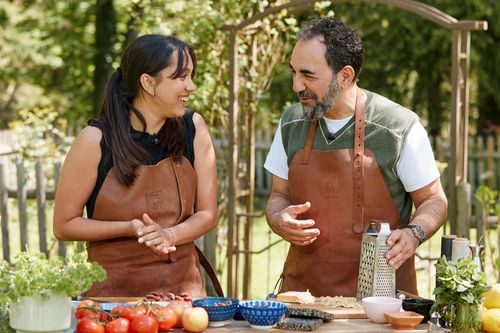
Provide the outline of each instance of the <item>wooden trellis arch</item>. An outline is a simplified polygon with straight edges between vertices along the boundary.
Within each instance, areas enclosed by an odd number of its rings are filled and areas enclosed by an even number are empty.
[[[451,150],[449,192],[449,214],[451,233],[461,234],[468,231],[468,216],[470,212],[470,192],[467,180],[467,165],[468,145],[467,141],[469,108],[469,85],[470,41],[471,31],[478,30],[487,30],[487,21],[459,20],[431,6],[411,0],[360,0],[364,2],[391,5],[402,10],[410,12],[451,31],[452,35],[452,57],[451,80],[452,86],[451,131]],[[304,10],[313,6],[318,0],[293,0],[287,3],[275,7],[271,7],[237,24],[226,26],[230,33],[230,97],[228,173],[229,181],[227,215],[228,213],[228,268],[227,293],[231,296],[237,296],[236,283],[236,270],[235,231],[237,220],[236,206],[239,193],[237,174],[239,155],[239,130],[238,126],[239,110],[238,97],[239,91],[238,32],[252,24],[269,16],[285,10]],[[466,199],[469,205],[457,204],[457,197]],[[330,0],[332,4],[355,2],[347,0]]]

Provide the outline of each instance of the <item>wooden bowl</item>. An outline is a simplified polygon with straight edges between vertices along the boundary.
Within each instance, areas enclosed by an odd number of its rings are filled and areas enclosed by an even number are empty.
[[[414,329],[421,323],[424,318],[424,316],[412,311],[403,311],[401,312],[383,313],[388,322],[396,329],[403,330],[407,330]]]

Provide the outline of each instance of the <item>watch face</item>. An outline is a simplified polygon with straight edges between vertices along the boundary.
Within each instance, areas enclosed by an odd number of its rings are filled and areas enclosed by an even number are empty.
[[[408,225],[412,230],[417,239],[422,243],[425,238],[425,234],[422,227],[418,225]]]

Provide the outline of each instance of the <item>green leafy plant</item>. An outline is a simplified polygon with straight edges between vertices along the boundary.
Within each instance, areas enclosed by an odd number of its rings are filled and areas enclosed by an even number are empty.
[[[15,333],[15,330],[10,327],[9,322],[9,311],[7,305],[0,305],[0,332],[5,333]]]
[[[500,281],[500,259],[496,255],[498,247],[498,241],[495,240],[495,234],[492,229],[488,227],[488,216],[492,215],[498,218],[500,214],[500,204],[497,203],[498,191],[491,188],[485,185],[480,185],[477,189],[474,196],[480,205],[480,216],[484,228],[486,244],[486,249],[485,253],[487,258],[486,263],[490,263],[493,271],[493,275]]]
[[[75,297],[88,290],[95,281],[103,281],[106,277],[106,272],[99,264],[86,262],[85,254],[79,253],[73,256],[70,261],[60,257],[55,257],[47,259],[44,254],[31,254],[27,252],[21,252],[15,259],[13,265],[6,261],[0,262],[0,306],[18,301],[23,296],[30,296],[36,293],[47,296],[49,292],[56,293],[64,293],[71,297]]]
[[[490,288],[486,283],[486,277],[484,273],[475,271],[477,267],[475,263],[470,259],[461,259],[457,261],[447,261],[443,255],[436,264],[436,278],[439,283],[439,287],[436,287],[433,293],[436,295],[436,301],[431,311],[437,311],[441,317],[452,329],[455,332],[467,333],[478,332],[480,328],[480,319],[478,307],[482,300],[482,294]]]

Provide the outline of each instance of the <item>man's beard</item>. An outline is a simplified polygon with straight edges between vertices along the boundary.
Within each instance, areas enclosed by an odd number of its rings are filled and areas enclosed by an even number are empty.
[[[325,96],[319,101],[317,96],[309,92],[305,91],[298,93],[299,97],[309,97],[314,98],[315,102],[314,106],[310,107],[303,104],[303,107],[305,111],[307,116],[311,119],[320,119],[335,105],[339,98],[340,94],[340,90],[336,79],[334,77],[331,83]]]

